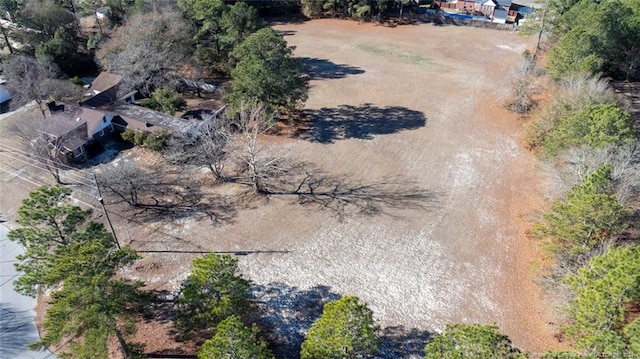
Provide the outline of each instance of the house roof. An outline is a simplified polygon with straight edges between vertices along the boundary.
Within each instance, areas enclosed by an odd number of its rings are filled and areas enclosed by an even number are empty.
[[[94,80],[89,86],[89,89],[94,91],[101,92],[105,91],[119,84],[123,76],[107,72],[101,72]]]
[[[38,128],[43,132],[49,135],[59,138],[71,132],[75,129],[85,124],[86,122],[80,120],[79,113],[75,112],[61,112],[44,118]]]
[[[506,20],[508,15],[508,11],[504,10],[502,10],[497,9],[494,13],[494,19],[502,19]]]
[[[125,120],[137,120],[137,122],[146,124],[144,130],[149,130],[149,127],[156,126],[178,132],[187,132],[194,126],[189,121],[146,108],[141,106],[134,105],[123,103],[125,104],[117,104],[107,107],[110,111],[118,114]]]
[[[110,114],[108,111],[68,105],[65,104],[65,110],[54,114],[44,119],[42,129],[49,134],[58,137],[62,136],[70,132],[80,126],[86,124],[87,139],[92,136],[102,120],[103,120],[104,116]]]

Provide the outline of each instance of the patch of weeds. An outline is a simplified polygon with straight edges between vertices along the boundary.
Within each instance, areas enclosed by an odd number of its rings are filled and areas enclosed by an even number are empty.
[[[402,61],[422,66],[435,66],[442,67],[444,66],[430,58],[415,53],[399,51],[396,49],[391,48],[379,47],[363,44],[356,44],[355,47],[366,52],[386,56],[391,56],[396,58]]]

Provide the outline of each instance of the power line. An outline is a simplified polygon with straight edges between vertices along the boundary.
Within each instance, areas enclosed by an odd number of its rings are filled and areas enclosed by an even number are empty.
[[[10,158],[12,160],[20,162],[31,166],[44,171],[51,171],[49,168],[41,166],[36,165],[33,163],[38,163],[46,166],[46,164],[38,161],[36,162],[30,162],[19,157],[15,157],[7,156],[7,152],[0,152],[0,154]],[[72,178],[73,181],[83,184],[89,187],[93,187],[91,185],[85,182],[81,182],[83,181],[76,178],[83,178],[81,177],[77,177],[76,175],[75,179]],[[69,173],[64,172],[61,174],[70,177],[74,177],[69,175]],[[35,160],[30,160],[33,161],[37,161]]]
[[[49,160],[49,158],[35,154],[29,152],[15,147],[0,143],[0,148],[4,147],[5,148],[9,149],[9,151],[17,152],[27,157],[33,157],[38,158],[42,160]],[[68,169],[80,172],[83,172],[90,176],[91,172],[89,171],[84,170],[71,166],[67,165],[63,163],[60,163],[60,166],[68,168]]]
[[[41,165],[44,165],[46,170],[51,171],[45,166],[49,166],[50,160],[42,160],[38,158],[34,158],[18,153],[8,152],[4,151],[0,151],[0,154],[8,158],[30,164],[37,163]],[[80,182],[87,179],[86,177],[62,168],[58,168],[61,172],[63,174],[69,177],[75,178],[76,181]],[[56,163],[52,166],[58,167],[59,163]],[[42,169],[42,167],[39,168]]]

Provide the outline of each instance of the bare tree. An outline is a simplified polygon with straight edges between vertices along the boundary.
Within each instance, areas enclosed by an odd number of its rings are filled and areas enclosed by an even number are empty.
[[[165,157],[170,161],[174,163],[190,164],[201,166],[206,166],[212,174],[216,182],[224,180],[225,176],[224,170],[227,157],[227,146],[229,139],[229,131],[225,121],[219,118],[215,119],[205,118],[204,123],[196,133],[187,133],[173,136],[170,140],[168,149],[165,152]]]
[[[532,93],[536,86],[536,63],[534,58],[527,53],[524,53],[517,65],[512,69],[511,78],[512,99],[508,106],[511,111],[522,114],[527,112],[532,108],[533,104]]]
[[[133,161],[123,160],[116,165],[110,167],[108,171],[101,172],[97,175],[98,183],[110,193],[119,198],[133,207],[138,207],[142,205],[141,201],[144,194],[152,191],[157,185],[155,176],[139,167]]]
[[[56,65],[51,62],[49,58],[43,57],[37,59],[23,55],[18,55],[11,58],[7,63],[2,66],[3,73],[7,80],[6,86],[8,90],[12,95],[12,107],[15,108],[23,105],[30,101],[36,101],[44,119],[46,115],[45,110],[42,103],[47,100],[59,100],[63,98],[78,95],[80,88],[74,85],[69,81],[60,80],[60,73]]]
[[[581,181],[599,167],[605,164],[610,164],[612,168],[612,189],[620,202],[630,205],[640,192],[640,142],[635,142],[624,146],[612,146],[597,149],[579,148],[573,148],[561,153],[558,159],[553,165],[552,174],[555,181],[568,191],[573,185]]]
[[[287,171],[285,168],[285,159],[281,157],[273,156],[268,153],[268,147],[259,144],[259,135],[263,133],[266,128],[267,120],[269,116],[265,105],[255,101],[242,103],[237,114],[235,125],[239,128],[239,132],[236,136],[235,141],[234,157],[241,171],[238,182],[251,186],[254,192],[258,194],[264,194],[269,192],[267,187],[269,180],[275,178],[286,175]]]
[[[138,13],[131,16],[124,26],[117,29],[110,40],[97,52],[97,58],[106,70],[122,74],[124,78],[119,89],[124,92],[134,89],[138,90],[145,95],[149,95],[156,88],[165,87],[171,80],[172,76],[192,51],[190,29],[178,11],[164,10],[160,12]]]
[[[35,160],[45,168],[52,176],[58,184],[63,184],[61,176],[61,172],[67,165],[68,161],[69,149],[67,145],[74,137],[79,135],[77,131],[70,131],[63,123],[55,121],[45,121],[32,111],[26,111],[21,114],[20,120],[14,122],[10,129],[11,132],[21,139],[25,150],[33,156]]]

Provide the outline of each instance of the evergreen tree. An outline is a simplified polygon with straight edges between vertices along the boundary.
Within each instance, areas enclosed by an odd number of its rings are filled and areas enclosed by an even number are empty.
[[[436,334],[431,341],[425,346],[425,359],[484,359],[488,358],[501,359],[523,359],[528,357],[527,353],[523,353],[517,348],[513,347],[510,339],[505,335],[499,332],[497,325],[485,325],[475,324],[471,325],[461,324],[448,325],[442,334]]]
[[[565,281],[576,295],[568,309],[567,313],[570,319],[570,323],[564,327],[566,335],[575,340],[575,346],[579,349],[585,350],[587,355],[602,357],[627,357],[640,355],[639,347],[640,319],[637,318],[629,322],[626,309],[628,304],[640,301],[640,247],[636,246],[613,248],[605,254],[592,258],[588,264],[579,270],[577,274],[569,276]]]
[[[372,311],[364,303],[360,303],[356,296],[345,296],[338,300],[324,305],[322,316],[312,324],[301,347],[301,359],[340,359],[369,357],[375,353],[379,345],[377,334],[378,328],[374,324]]]
[[[236,62],[236,66],[231,73],[233,79],[231,91],[228,95],[228,99],[233,109],[238,110],[241,103],[245,101],[257,101],[267,106],[269,111],[281,110],[292,111],[298,108],[307,99],[308,89],[308,83],[302,72],[300,64],[292,55],[293,48],[289,47],[283,37],[270,28],[263,28],[251,35],[234,49],[231,55]]]
[[[36,285],[41,283],[55,259],[68,246],[78,240],[87,237],[89,232],[99,232],[101,226],[88,222],[92,210],[84,210],[69,203],[70,189],[59,186],[48,187],[44,186],[31,192],[19,209],[17,222],[21,227],[10,231],[8,235],[9,239],[20,243],[25,249],[25,253],[17,256],[18,262],[15,266],[23,275],[14,282],[16,291],[26,295],[36,296]],[[112,237],[101,236],[105,241],[113,240]]]
[[[204,343],[198,352],[198,359],[274,359],[273,355],[267,347],[266,342],[258,337],[258,330],[255,324],[250,328],[246,327],[237,316],[233,315],[222,321],[217,327],[215,336]]]
[[[584,180],[582,184],[575,186],[564,201],[556,201],[551,208],[543,217],[543,221],[536,224],[534,231],[539,237],[548,239],[551,247],[559,256],[571,256],[586,253],[607,239],[619,233],[626,228],[627,211],[617,200],[614,195],[608,194],[606,190],[610,182],[611,167],[607,164],[599,168]]]
[[[230,315],[242,315],[247,308],[249,303],[246,297],[249,289],[249,284],[238,272],[237,259],[227,255],[220,255],[213,252],[202,257],[194,259],[192,273],[188,276],[181,289],[181,294],[177,303],[177,313],[175,321],[176,327],[184,333],[197,330],[212,328]]]

